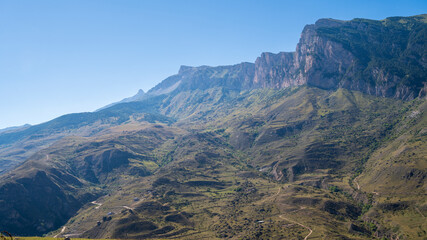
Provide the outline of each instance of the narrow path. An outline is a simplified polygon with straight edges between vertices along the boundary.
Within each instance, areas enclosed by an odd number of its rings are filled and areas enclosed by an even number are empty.
[[[312,233],[313,232],[311,228],[309,228],[309,227],[297,222],[283,216],[284,215],[279,215],[279,218],[283,219],[289,222],[296,224],[305,228],[308,230],[309,230],[309,234],[303,239],[305,240],[309,239],[308,238]],[[277,193],[270,197],[265,199],[263,202],[268,199],[273,197],[277,197],[277,195],[279,195],[282,189],[282,187],[280,187]],[[302,208],[299,210],[303,209],[305,208]]]
[[[271,197],[276,197],[279,193],[280,195],[280,193],[282,189],[282,187],[279,187],[278,192],[274,195]]]
[[[131,210],[133,211],[134,209],[130,207],[126,206],[121,206],[126,209]]]
[[[98,206],[94,208],[97,209],[101,208],[99,207],[103,205],[100,203],[95,202],[97,201],[92,201],[91,203],[96,205]]]
[[[278,194],[280,194],[282,187],[279,187],[278,192],[273,195],[262,200],[261,203],[263,203],[270,199],[275,198],[273,197],[277,197]]]
[[[299,225],[307,229],[308,231],[309,229],[309,234],[303,239],[305,240],[309,239],[308,238],[312,233],[313,232],[311,228],[309,228],[309,227],[297,222],[283,216],[284,215],[279,215],[279,217],[289,222],[291,222],[295,224]]]
[[[353,182],[356,184],[357,190],[360,190],[360,186],[358,182],[357,183],[357,179],[362,175],[360,175],[354,179]],[[373,191],[371,193],[376,195],[378,196],[381,194],[377,193],[379,192]]]
[[[420,210],[416,207],[415,208],[418,213],[420,213],[421,216],[425,218],[426,218]]]
[[[357,181],[357,180],[360,176],[361,175],[357,176],[358,177],[354,178],[353,182],[356,184],[357,188],[357,190],[360,190],[360,186]]]
[[[53,237],[53,238],[57,238],[59,235],[63,234],[66,228],[65,226],[60,230],[62,231]]]

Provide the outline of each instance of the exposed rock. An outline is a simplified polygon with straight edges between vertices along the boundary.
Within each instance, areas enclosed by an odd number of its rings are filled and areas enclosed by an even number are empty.
[[[427,26],[419,16],[404,18],[390,18],[380,21],[361,19],[355,19],[351,21],[342,21],[331,19],[320,19],[314,24],[305,26],[295,52],[263,53],[256,59],[255,64],[245,63],[229,66],[210,67],[206,66],[196,67],[182,66],[177,74],[167,79],[148,92],[149,96],[169,93],[176,89],[185,90],[196,89],[204,89],[215,86],[238,90],[257,88],[283,88],[305,84],[325,89],[332,89],[343,88],[360,91],[371,95],[409,100],[419,96],[424,97],[426,92],[427,41],[426,43]]]

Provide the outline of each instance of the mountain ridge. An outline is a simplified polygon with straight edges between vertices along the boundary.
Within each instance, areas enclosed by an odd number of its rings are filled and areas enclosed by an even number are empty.
[[[315,24],[306,25],[301,34],[301,38],[294,52],[283,52],[277,53],[264,52],[253,63],[243,62],[239,64],[218,66],[210,66],[204,65],[196,67],[181,65],[177,74],[166,79],[148,91],[146,97],[169,93],[177,89],[181,83],[177,79],[193,78],[195,74],[209,81],[217,81],[216,85],[225,86],[219,79],[215,79],[215,73],[212,77],[205,74],[222,71],[218,74],[228,74],[223,71],[229,71],[233,73],[242,75],[240,79],[222,77],[235,83],[230,86],[241,90],[259,88],[283,88],[307,84],[327,89],[343,87],[349,89],[356,90],[373,95],[385,97],[391,97],[410,100],[420,96],[426,96],[427,86],[419,82],[416,89],[408,89],[402,81],[401,76],[384,76],[384,70],[376,68],[372,70],[370,78],[376,79],[373,84],[359,81],[360,75],[352,76],[356,73],[345,73],[344,70],[359,71],[367,66],[358,66],[357,62],[366,56],[354,56],[352,48],[338,39],[326,39],[327,31],[335,31],[339,29],[360,30],[366,22],[372,23],[387,28],[393,28],[394,22],[408,21],[404,24],[411,24],[421,29],[422,33],[425,32],[426,14],[409,17],[391,17],[381,20],[373,20],[358,18],[346,21],[328,18],[318,19]],[[379,29],[363,29],[370,31],[366,35],[372,35]],[[424,59],[420,64],[424,69],[427,65]],[[416,77],[421,80],[425,78],[425,74]],[[317,72],[322,72],[324,76],[319,76]],[[399,29],[409,32],[412,29]],[[340,81],[333,78],[344,78]],[[334,66],[340,66],[337,68],[330,68]],[[191,88],[189,85],[183,88]],[[427,55],[424,50],[423,56]],[[316,60],[314,56],[321,59]],[[199,83],[200,87],[205,86]],[[132,97],[128,98],[132,102]],[[424,43],[423,50],[426,47]],[[407,33],[403,35],[411,35]]]
[[[178,89],[179,82],[172,79],[190,78],[186,73],[198,74],[199,78],[206,82],[215,81],[215,74],[225,74],[221,77],[233,82],[232,86],[226,85],[216,79],[216,85],[237,88],[241,90],[259,88],[282,88],[306,84],[327,89],[336,89],[341,87],[383,97],[391,97],[410,100],[419,97],[426,97],[425,72],[421,70],[427,66],[424,59],[427,54],[425,50],[427,46],[423,43],[419,46],[414,46],[410,44],[416,36],[409,35],[423,35],[426,30],[426,14],[412,17],[392,17],[381,20],[356,19],[348,21],[344,21],[332,19],[319,19],[315,24],[307,25],[303,31],[295,52],[283,52],[275,54],[266,52],[256,59],[255,64],[246,62],[234,65],[213,67],[207,66],[194,67],[182,66],[177,74],[160,83],[148,92],[160,93],[162,88],[173,87],[164,93]],[[368,52],[364,55],[353,53],[361,50],[360,47],[367,48],[368,39],[375,35],[375,31],[398,31],[404,36],[398,44],[408,46],[394,50],[400,52],[414,52],[414,47],[423,56],[415,56],[409,55],[410,58],[418,58],[419,62],[409,61],[413,66],[418,69],[415,76],[405,76],[406,80],[400,75],[388,75],[384,72],[398,72],[398,66],[389,66],[387,70],[375,66],[377,59],[369,60]],[[356,49],[341,39],[331,37],[329,31],[340,32],[345,37],[355,31],[362,30],[366,31],[364,38],[353,44],[359,44]],[[369,43],[377,45],[368,48],[388,49],[392,48],[392,44],[385,42],[381,43],[377,41]],[[236,83],[236,78],[227,79],[225,71],[229,71],[235,74],[242,74]],[[400,21],[406,21],[411,28],[400,27]],[[365,69],[369,67],[371,72],[360,74],[361,69]],[[380,58],[394,57],[381,52]],[[368,23],[375,26],[369,28],[363,27]],[[414,82],[409,85],[407,78]],[[362,80],[365,74],[368,80]],[[207,84],[199,83],[201,87]],[[380,46],[385,44],[391,44],[388,46]],[[191,86],[181,87],[187,89]],[[409,86],[416,87],[411,90]],[[170,85],[172,81],[175,85]]]
[[[129,102],[140,101],[144,99],[145,92],[141,89],[139,89],[137,93],[134,95],[130,97],[125,98],[117,102],[112,103],[105,106],[94,111],[99,111],[113,106],[117,104]]]

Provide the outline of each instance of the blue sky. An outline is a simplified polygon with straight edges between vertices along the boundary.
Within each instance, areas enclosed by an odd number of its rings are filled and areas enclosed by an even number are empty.
[[[148,90],[167,77],[176,73],[181,65],[223,65],[254,61],[263,52],[294,51],[303,27],[325,17],[347,20],[358,18],[383,19],[389,16],[406,16],[427,13],[427,0],[414,1],[372,0],[348,1],[344,0],[328,1],[311,0],[307,1],[231,0],[180,0],[169,1],[159,0],[148,1],[138,0],[70,0],[66,1],[22,0],[0,0],[0,128],[25,124],[37,124],[67,113],[92,111],[110,103],[135,94],[138,89]]]

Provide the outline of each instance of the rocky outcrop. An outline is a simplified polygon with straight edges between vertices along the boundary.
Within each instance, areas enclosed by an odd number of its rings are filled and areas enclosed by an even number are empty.
[[[355,19],[351,21],[342,21],[331,19],[320,19],[315,24],[305,26],[295,52],[274,54],[264,53],[256,60],[255,68],[254,87],[281,88],[306,84],[324,89],[332,89],[343,88],[360,91],[371,95],[404,99],[411,99],[425,96],[425,89],[427,76],[426,72],[427,46],[427,24],[423,21],[427,15],[422,15],[406,18],[388,18],[382,21],[377,21],[362,19]]]
[[[317,29],[324,27],[336,27],[341,24],[341,22],[326,19],[317,21],[315,25],[309,25],[304,28],[300,41],[297,46],[295,57],[294,70],[295,68],[295,79],[299,82],[325,89],[330,89],[337,88],[341,79],[345,76],[346,72],[350,69],[355,60],[353,54],[344,49],[342,45],[318,34]]]
[[[263,53],[256,61],[256,66],[254,82],[254,86],[265,88],[282,88],[307,84],[325,89],[335,88],[338,86],[339,80],[351,65],[354,60],[354,56],[339,44],[317,34],[316,29],[323,26],[338,26],[340,22],[333,20],[320,20],[314,25],[305,26],[295,52],[280,53],[276,54],[268,53]]]
[[[268,88],[283,88],[291,86],[300,85],[304,84],[306,82],[299,82],[295,78],[295,53],[287,52],[283,52],[278,54],[268,53],[262,53],[260,57],[259,56],[255,62],[255,74],[253,82],[253,87]]]
[[[305,52],[303,48],[311,49],[311,57],[307,54],[303,57],[311,68],[306,70],[306,84],[328,89],[332,89],[340,87],[363,92],[371,95],[404,99],[412,99],[419,96],[423,96],[422,90],[427,79],[425,59],[427,46],[427,25],[424,21],[427,15],[421,15],[407,18],[397,17],[390,18],[380,21],[361,19],[355,19],[351,21],[338,21],[330,19],[320,19],[316,24],[307,26],[304,31],[300,42],[297,48],[297,55]]]

